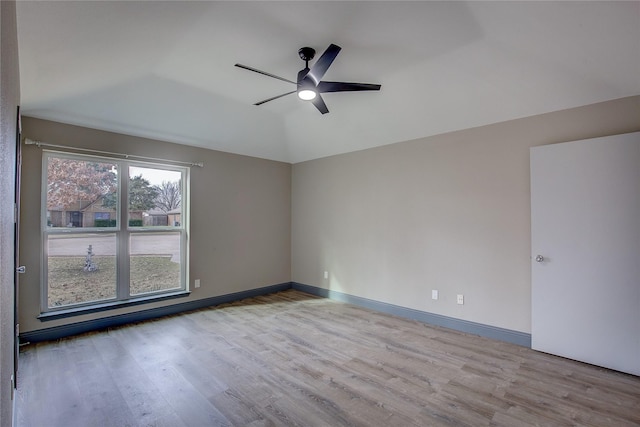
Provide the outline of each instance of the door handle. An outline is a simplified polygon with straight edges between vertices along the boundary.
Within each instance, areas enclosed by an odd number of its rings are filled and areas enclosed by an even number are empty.
[[[22,274],[26,273],[26,266],[20,266],[16,268],[16,272]]]
[[[542,255],[538,255],[535,257],[535,261],[539,263],[540,263],[544,261],[544,257]]]

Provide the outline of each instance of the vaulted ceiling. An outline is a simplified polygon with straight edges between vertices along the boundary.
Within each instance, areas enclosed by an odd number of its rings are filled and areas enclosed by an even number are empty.
[[[23,115],[292,163],[628,96],[640,94],[640,2],[371,2],[361,1],[241,2],[92,1],[88,2],[20,1],[17,8],[22,111]],[[295,89],[292,84],[234,67],[237,62],[293,80],[304,65],[298,55],[299,47],[312,46],[320,55],[331,42],[343,47],[324,79],[383,84],[380,92],[329,93],[322,95],[331,113],[322,115],[309,103],[290,95],[256,107],[253,103]]]

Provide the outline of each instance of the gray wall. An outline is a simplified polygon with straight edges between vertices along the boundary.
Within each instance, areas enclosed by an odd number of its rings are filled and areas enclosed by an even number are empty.
[[[0,169],[2,176],[0,183],[0,250],[0,426],[7,427],[12,425],[11,375],[13,374],[14,353],[14,269],[14,215],[13,210],[15,167],[16,133],[17,109],[19,98],[19,79],[15,1],[0,1],[0,65]]]
[[[292,281],[405,307],[527,333],[531,333],[530,228],[529,147],[640,130],[640,97],[636,96],[563,111],[455,132],[297,164],[293,165],[292,190]],[[436,302],[430,298],[432,289],[439,290],[440,297]],[[456,294],[464,294],[464,305],[456,305]],[[324,278],[323,271],[329,271],[329,279]]]
[[[191,167],[191,202],[190,281],[201,278],[201,287],[193,290],[189,298],[145,305],[143,309],[179,303],[290,282],[291,165],[284,163],[225,153],[101,131],[25,117],[23,121],[23,135],[27,138],[50,143],[177,160],[204,162],[204,168]],[[21,282],[20,314],[21,328],[24,332],[139,310],[140,306],[46,322],[38,321],[40,298],[40,252],[41,160],[42,149],[30,145],[23,147],[23,173],[21,207],[21,261],[28,269]]]

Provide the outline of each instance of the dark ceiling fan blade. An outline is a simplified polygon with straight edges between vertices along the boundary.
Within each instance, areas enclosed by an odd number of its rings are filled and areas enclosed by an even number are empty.
[[[235,66],[241,68],[258,73],[264,75],[280,80],[290,83],[297,84],[296,82],[290,80],[270,73],[253,68],[245,65],[239,64],[235,64]]]
[[[377,84],[359,83],[337,82],[321,81],[317,86],[318,92],[323,93],[331,92],[354,91],[376,91],[381,89],[381,85]]]
[[[316,62],[311,68],[308,74],[309,77],[311,77],[316,85],[320,82],[322,78],[330,66],[337,56],[341,49],[342,48],[334,44],[330,44],[330,45]]]
[[[325,114],[329,112],[329,111],[325,103],[320,94],[316,94],[318,95],[312,100],[311,101],[316,108],[323,114]]]
[[[280,98],[293,93],[296,93],[295,89],[294,91],[289,92],[273,97],[272,97],[256,103],[254,105],[258,106],[267,102]]]

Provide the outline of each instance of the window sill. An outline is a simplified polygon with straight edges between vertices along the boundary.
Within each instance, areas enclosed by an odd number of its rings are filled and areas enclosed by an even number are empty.
[[[41,321],[48,321],[88,314],[128,307],[156,302],[173,299],[186,297],[190,295],[190,291],[176,291],[178,292],[167,293],[156,295],[132,298],[128,300],[99,303],[88,306],[84,306],[58,310],[41,313],[37,318]]]

